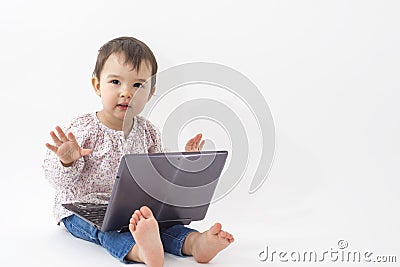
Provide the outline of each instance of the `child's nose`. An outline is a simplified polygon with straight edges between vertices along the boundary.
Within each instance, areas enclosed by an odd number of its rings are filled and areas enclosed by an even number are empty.
[[[126,86],[121,92],[121,97],[132,98],[133,96],[134,91],[131,87],[130,89],[129,86]]]

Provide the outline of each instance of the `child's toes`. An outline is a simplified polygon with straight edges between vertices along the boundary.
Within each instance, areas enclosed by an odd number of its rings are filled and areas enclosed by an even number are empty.
[[[143,217],[147,219],[153,216],[152,211],[147,206],[143,206],[140,208],[140,212]]]
[[[227,234],[225,231],[221,230],[219,233],[219,236],[222,238],[226,238]]]
[[[136,226],[136,224],[134,223],[130,223],[129,225],[129,229],[131,232],[135,232]]]
[[[133,215],[133,216],[135,219],[137,223],[138,223],[142,216],[141,215],[140,211],[139,210],[135,210],[134,214]]]
[[[138,221],[139,223],[140,217],[136,214],[134,214],[133,217],[135,220],[137,225]]]

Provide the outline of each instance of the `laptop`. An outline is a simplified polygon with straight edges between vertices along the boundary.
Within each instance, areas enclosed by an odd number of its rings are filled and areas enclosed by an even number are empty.
[[[144,205],[148,206],[152,211],[161,228],[179,224],[187,225],[191,222],[204,219],[228,155],[228,151],[202,151],[198,152],[174,152],[143,154],[127,154],[122,157],[108,204],[80,203],[66,203],[61,205],[102,231],[127,231],[130,219],[134,211]]]

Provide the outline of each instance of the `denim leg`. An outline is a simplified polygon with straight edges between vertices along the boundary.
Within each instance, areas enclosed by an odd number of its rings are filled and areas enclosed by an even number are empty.
[[[160,235],[161,239],[164,249],[164,251],[178,256],[185,256],[182,252],[183,245],[186,238],[189,233],[193,232],[197,232],[197,230],[191,229],[186,227],[182,225],[175,225],[168,228],[161,228],[160,231]]]
[[[126,256],[135,244],[136,243],[132,235],[129,231],[120,233],[115,231],[104,232],[98,231],[98,237],[102,246],[114,257],[125,263],[134,263],[131,261],[125,260]]]
[[[125,258],[128,253],[136,243],[133,237],[129,231],[125,232],[119,233],[115,231],[105,232],[100,231],[95,227],[75,215],[70,215],[72,216],[67,217],[62,220],[65,226],[70,233],[76,237],[83,239],[102,246],[114,257],[125,263],[133,263],[133,262],[125,260]]]
[[[76,237],[96,244],[100,245],[100,241],[98,240],[97,235],[98,229],[89,224],[75,215],[70,216],[62,219],[64,225],[71,234]]]

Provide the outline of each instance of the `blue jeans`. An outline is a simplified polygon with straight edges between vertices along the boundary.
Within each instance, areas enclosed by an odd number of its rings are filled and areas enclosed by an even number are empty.
[[[128,253],[136,243],[131,233],[129,232],[119,232],[113,231],[107,232],[103,232],[75,215],[70,216],[62,219],[63,222],[68,231],[74,236],[82,239],[102,246],[114,257],[125,263],[133,263],[125,259],[125,258]],[[164,250],[166,252],[179,256],[183,256],[182,251],[183,244],[188,234],[197,230],[188,228],[182,225],[175,225],[168,228],[160,228],[160,235]]]

